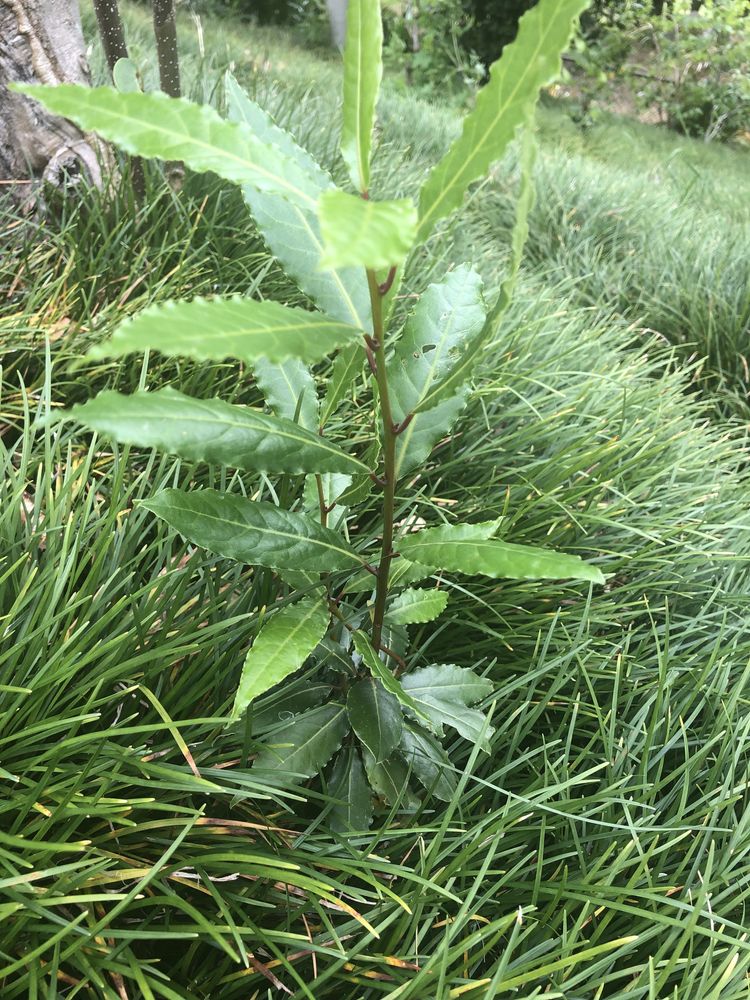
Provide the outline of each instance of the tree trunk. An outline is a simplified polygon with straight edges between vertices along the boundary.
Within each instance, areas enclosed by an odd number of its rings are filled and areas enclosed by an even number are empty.
[[[181,89],[174,5],[173,0],[152,0],[154,32],[156,41],[158,63],[161,90],[169,96],[179,98],[181,94]]]
[[[119,11],[118,0],[93,0],[93,4],[100,38],[110,72],[113,76],[115,66],[119,59],[128,59],[128,52],[123,24]]]
[[[331,35],[333,45],[342,50],[344,48],[346,32],[347,0],[326,0],[326,4],[331,26]]]
[[[60,188],[73,184],[84,178],[100,186],[103,148],[95,139],[86,136],[71,123],[48,113],[36,102],[8,90],[6,85],[12,82],[30,82],[56,85],[64,82],[90,83],[77,0],[0,0],[0,181],[21,197],[26,198],[37,182],[47,181]]]

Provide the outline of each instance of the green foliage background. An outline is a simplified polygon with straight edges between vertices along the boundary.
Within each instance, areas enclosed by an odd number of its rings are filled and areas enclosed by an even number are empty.
[[[491,757],[475,755],[463,740],[451,747],[460,789],[452,802],[408,820],[381,808],[370,836],[353,843],[331,837],[328,792],[277,792],[245,767],[255,742],[227,742],[206,708],[230,699],[268,591],[268,579],[185,547],[132,501],[166,485],[269,489],[268,484],[82,438],[74,429],[53,437],[45,413],[86,399],[94,387],[133,391],[144,373],[122,361],[77,368],[79,357],[128,313],[165,298],[224,291],[303,301],[270,257],[237,194],[214,179],[190,177],[179,199],[150,173],[148,206],[135,213],[125,192],[108,206],[92,194],[37,230],[37,239],[12,241],[0,264],[3,365],[0,404],[0,779],[0,945],[4,999],[75,990],[61,975],[80,974],[79,995],[118,1000],[118,975],[133,996],[241,1000],[273,989],[258,961],[298,996],[329,1000],[398,996],[431,1000],[472,984],[477,995],[739,1000],[747,996],[748,770],[748,400],[747,161],[744,153],[605,118],[583,132],[552,110],[542,117],[537,201],[522,286],[502,339],[485,358],[484,387],[423,477],[424,496],[442,510],[456,503],[479,519],[506,514],[530,544],[585,545],[608,555],[612,586],[590,598],[537,585],[487,583],[474,595],[454,587],[450,599],[466,627],[460,641],[429,624],[416,637],[432,654],[485,665],[499,695]],[[262,103],[336,171],[331,91],[339,85],[335,65],[293,48],[277,33],[206,20],[204,56],[188,19],[181,23],[185,76],[194,96],[209,99],[217,76],[230,61]],[[456,132],[455,115],[433,104],[386,92],[372,182],[386,196],[413,191]],[[502,278],[515,167],[512,156],[475,195],[462,226],[439,236],[417,264],[421,284],[472,249],[489,284]],[[179,363],[152,357],[147,378],[195,394],[257,404],[260,394],[236,365]],[[153,84],[148,18],[127,8],[132,51]],[[269,733],[291,703],[274,697],[260,705],[254,733]],[[365,436],[364,415],[354,404],[341,414],[341,433]],[[294,706],[316,696],[314,676],[301,676],[287,695]],[[379,939],[333,902],[343,900],[378,929]],[[5,211],[4,233],[17,232],[20,219]]]

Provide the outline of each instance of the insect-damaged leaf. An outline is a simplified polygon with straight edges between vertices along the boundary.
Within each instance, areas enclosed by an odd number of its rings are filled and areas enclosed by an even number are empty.
[[[395,410],[395,419],[401,422],[407,414],[430,409],[453,394],[470,375],[461,362],[474,349],[484,332],[486,312],[482,296],[482,279],[472,268],[464,265],[454,270],[442,282],[429,285],[409,317],[388,369],[389,390]],[[461,371],[460,379],[454,374]]]

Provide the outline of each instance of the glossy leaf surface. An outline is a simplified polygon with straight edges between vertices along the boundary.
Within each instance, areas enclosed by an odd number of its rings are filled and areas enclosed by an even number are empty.
[[[399,754],[394,754],[386,760],[379,762],[365,749],[363,753],[363,758],[367,777],[374,790],[385,799],[388,803],[393,805],[398,801],[403,811],[414,811],[419,805],[419,800],[409,786],[408,780],[409,770],[404,758]]]
[[[456,779],[448,757],[438,742],[420,727],[407,723],[404,727],[400,746],[400,750],[408,766],[423,786],[437,798],[443,801],[450,801],[456,789]]]
[[[366,467],[317,434],[303,428],[291,421],[269,415],[249,407],[229,404],[218,399],[198,400],[170,388],[149,392],[139,392],[127,395],[107,390],[87,403],[73,407],[69,415],[91,429],[108,435],[121,442],[160,449],[193,461],[205,461],[243,469],[277,473],[353,473],[366,471]]]
[[[434,407],[417,414],[396,440],[396,477],[401,478],[416,469],[420,469],[430,457],[437,443],[447,435],[466,406],[468,398],[468,390],[462,389],[455,395],[443,400]],[[397,411],[393,416],[399,422],[404,416]]]
[[[164,354],[189,357],[198,360],[222,360],[231,356],[251,365],[260,358],[278,362],[293,358],[308,362],[320,360],[340,346],[358,339],[362,333],[356,329],[322,314],[285,306],[273,301],[258,301],[248,298],[233,297],[172,302],[151,306],[119,325],[110,340],[93,348],[89,356],[96,358],[119,356],[138,351],[157,350]]]
[[[233,719],[238,719],[252,701],[301,667],[304,662],[326,633],[330,616],[326,602],[319,598],[304,598],[295,604],[278,610],[261,629],[246,657],[231,714]]]
[[[389,386],[398,421],[407,414],[430,409],[454,393],[463,377],[463,359],[473,351],[484,332],[486,313],[482,295],[482,280],[475,270],[464,265],[449,273],[442,282],[430,285],[421,297],[409,318],[388,368]]]
[[[520,579],[575,579],[603,583],[604,577],[599,569],[585,562],[577,556],[491,538],[479,539],[470,531],[475,526],[458,524],[423,530],[404,537],[399,543],[399,550],[408,558],[435,569],[499,578]]]
[[[431,723],[431,717],[423,711],[415,699],[411,697],[393,673],[389,666],[379,657],[366,634],[361,631],[355,631],[353,635],[354,644],[365,665],[370,671],[372,676],[378,679],[385,689],[397,699],[399,703],[419,717],[421,721],[429,727]]]
[[[352,385],[364,369],[365,361],[365,353],[362,345],[355,343],[340,350],[335,360],[321,409],[320,420],[321,426],[325,426],[333,412],[337,409]]]
[[[277,363],[261,357],[253,366],[253,370],[257,384],[262,391],[268,405],[276,416],[299,424],[311,432],[317,431],[319,423],[319,405],[315,380],[310,371],[302,362],[294,357]]]
[[[372,328],[369,292],[365,275],[360,268],[321,271],[318,265],[323,248],[316,208],[279,197],[250,181],[242,186],[243,195],[271,251],[298,285],[328,316],[369,332]],[[247,96],[229,72],[225,78],[228,113],[232,120],[245,123],[264,141],[278,144],[282,150],[308,177],[317,198],[325,190],[333,187],[333,181],[305,149],[298,145],[290,134],[277,126],[266,112]]]
[[[208,105],[198,105],[181,98],[172,98],[161,92],[144,93],[136,92],[121,93],[110,87],[93,88],[74,84],[55,86],[22,85],[17,89],[38,101],[54,113],[70,119],[86,131],[94,132],[131,154],[149,158],[182,161],[196,171],[212,171],[227,180],[242,184],[251,183],[259,189],[283,196],[298,204],[312,206],[318,192],[304,171],[292,160],[277,148],[260,140],[250,129],[223,119]]]
[[[470,706],[492,694],[492,683],[479,677],[470,670],[451,664],[427,666],[402,677],[403,686],[430,718],[440,737],[444,726],[453,727],[465,738],[473,742],[480,742],[483,749],[489,750],[489,738],[493,731],[492,727],[486,727],[486,715]]]
[[[330,703],[293,717],[281,733],[260,752],[253,765],[258,768],[281,771],[306,778],[316,775],[340,747],[349,729],[345,706],[337,703]]]
[[[404,625],[429,622],[439,617],[445,609],[449,596],[447,591],[434,589],[415,589],[411,588],[404,591],[393,600],[388,608],[386,617],[390,623]]]
[[[156,514],[191,542],[221,556],[253,565],[259,565],[281,570],[287,569],[317,572],[350,569],[361,566],[362,560],[349,547],[340,535],[306,516],[278,508],[273,505],[207,489],[186,492],[176,489],[166,489],[141,502],[142,506]]]
[[[373,816],[372,794],[359,753],[353,748],[345,748],[337,756],[332,768],[328,784],[328,792],[331,798],[338,800],[331,812],[330,824],[333,829],[342,832],[363,831],[369,828]]]
[[[396,698],[382,686],[378,679],[370,677],[359,681],[350,688],[347,699],[347,711],[352,728],[362,743],[378,762],[386,759],[400,742],[403,725],[403,718],[400,705]]]

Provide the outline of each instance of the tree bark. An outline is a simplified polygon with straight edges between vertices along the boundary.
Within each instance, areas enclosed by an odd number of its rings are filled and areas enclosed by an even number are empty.
[[[163,92],[172,97],[180,98],[181,94],[181,88],[175,18],[174,5],[173,0],[152,0],[154,32],[156,41],[158,63],[159,67],[160,86]]]
[[[326,0],[326,4],[328,12],[331,28],[332,44],[343,51],[346,34],[347,0]]]
[[[100,186],[103,148],[94,138],[85,135],[71,123],[48,113],[36,102],[8,90],[7,85],[13,82],[41,83],[54,85],[66,82],[89,84],[89,77],[77,0],[0,0],[0,183],[24,199],[37,182],[47,181],[58,187],[66,187],[84,179]]]
[[[93,0],[93,4],[100,37],[111,75],[118,60],[128,58],[128,53],[124,29],[118,6],[118,0]]]

